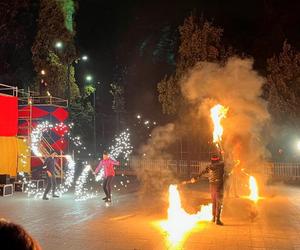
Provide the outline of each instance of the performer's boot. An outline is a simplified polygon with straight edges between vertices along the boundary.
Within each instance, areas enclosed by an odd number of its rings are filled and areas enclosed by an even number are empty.
[[[215,223],[215,219],[216,221],[215,217],[214,215],[211,221],[211,222]]]
[[[217,215],[215,223],[216,225],[220,225],[223,226],[224,225],[222,221],[220,219],[222,207],[220,206],[217,211]]]

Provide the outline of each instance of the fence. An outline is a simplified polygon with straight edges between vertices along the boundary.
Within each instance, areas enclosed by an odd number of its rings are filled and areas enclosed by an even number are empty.
[[[210,163],[205,161],[185,160],[175,160],[157,159],[157,160],[138,158],[132,158],[127,162],[122,162],[121,166],[116,167],[117,174],[136,175],[137,172],[143,170],[159,171],[162,172],[167,171],[171,171],[179,177],[186,176],[194,176],[200,173]],[[295,179],[300,178],[300,163],[265,163],[263,164],[251,169],[251,173],[257,173],[262,174],[269,178],[290,179]]]

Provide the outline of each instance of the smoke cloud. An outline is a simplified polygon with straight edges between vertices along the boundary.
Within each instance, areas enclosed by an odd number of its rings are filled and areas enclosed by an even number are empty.
[[[244,167],[252,168],[257,166],[266,155],[266,143],[262,137],[262,133],[270,117],[267,108],[266,102],[260,98],[262,90],[262,86],[266,80],[263,77],[259,76],[257,72],[253,70],[253,60],[249,59],[242,59],[235,57],[231,57],[223,67],[218,64],[203,62],[198,65],[182,80],[181,87],[183,95],[193,108],[197,107],[198,115],[202,117],[206,117],[210,125],[210,111],[211,107],[218,103],[229,108],[226,118],[222,122],[224,128],[223,141],[223,147],[225,152],[225,156],[227,161],[241,160]],[[212,130],[209,126],[207,129]]]
[[[176,136],[174,136],[175,130],[175,126],[173,123],[169,123],[169,124],[155,128],[151,133],[151,137],[146,144],[141,147],[139,151],[139,156],[134,164],[135,171],[137,175],[137,177],[141,183],[141,193],[147,195],[151,194],[155,195],[158,191],[160,193],[164,188],[171,183],[174,183],[174,177],[171,169],[166,168],[166,160],[172,158],[166,151],[168,147],[176,140]],[[142,159],[143,163],[142,165],[140,161]]]

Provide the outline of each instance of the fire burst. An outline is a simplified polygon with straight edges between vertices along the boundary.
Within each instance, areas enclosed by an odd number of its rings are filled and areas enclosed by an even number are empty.
[[[212,218],[212,204],[206,205],[207,206],[202,206],[200,211],[195,214],[189,214],[182,208],[180,196],[176,185],[169,185],[169,201],[168,216],[168,220],[160,222],[160,227],[164,229],[168,234],[168,239],[169,243],[174,247],[181,243],[184,239],[186,234],[199,222],[204,221],[210,221]]]
[[[226,116],[228,109],[229,108],[226,108],[220,104],[217,104],[210,110],[211,118],[213,122],[214,127],[213,136],[213,142],[215,143],[222,142],[223,128],[221,124],[221,120],[226,117]]]
[[[256,180],[253,176],[250,176],[249,179],[249,186],[250,190],[249,199],[256,203],[259,200],[258,187]]]

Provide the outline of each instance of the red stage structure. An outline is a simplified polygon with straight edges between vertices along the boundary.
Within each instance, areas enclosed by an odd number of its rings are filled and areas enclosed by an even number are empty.
[[[0,84],[0,152],[4,150],[6,154],[1,154],[0,159],[0,174],[9,174],[13,176],[19,171],[29,172],[42,165],[42,159],[33,155],[30,149],[31,141],[31,132],[40,122],[47,121],[52,124],[62,124],[66,122],[68,118],[68,101],[63,99],[50,96],[37,96],[36,93],[28,91],[19,91],[16,87]],[[63,160],[68,144],[67,138],[64,137],[68,129],[67,125],[62,127],[55,127],[44,133],[39,148],[43,155],[47,156],[52,149],[60,154],[60,160],[57,164],[56,169],[56,173],[58,177],[63,177]]]

